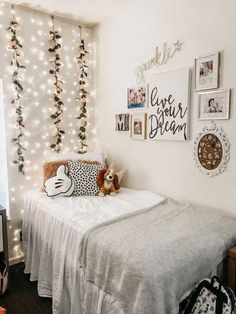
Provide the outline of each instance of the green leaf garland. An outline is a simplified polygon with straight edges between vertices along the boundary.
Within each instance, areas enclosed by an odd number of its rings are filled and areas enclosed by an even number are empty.
[[[23,46],[18,36],[18,32],[20,28],[19,24],[16,20],[14,13],[14,7],[12,7],[13,14],[12,16],[12,20],[10,21],[10,25],[7,29],[10,35],[10,42],[8,48],[12,53],[10,64],[12,71],[12,80],[14,88],[14,96],[12,100],[11,99],[11,104],[15,106],[16,110],[16,136],[12,139],[12,143],[16,144],[16,149],[17,159],[13,160],[13,164],[17,165],[19,173],[25,174],[24,165],[25,159],[24,154],[25,148],[23,143],[24,131],[23,133],[25,127],[23,115],[23,104],[22,99],[24,88],[22,81],[21,74],[21,70],[26,68],[20,62],[22,54],[22,50]]]
[[[79,103],[79,113],[77,117],[76,117],[79,121],[79,128],[78,132],[79,144],[79,149],[78,153],[82,153],[80,154],[86,153],[87,147],[88,146],[86,141],[87,139],[87,107],[86,109],[87,103],[87,98],[89,94],[86,87],[87,83],[88,74],[88,70],[89,68],[87,62],[87,56],[88,52],[85,47],[85,42],[82,36],[81,26],[79,26],[80,35],[79,54],[76,58],[79,71],[78,86],[78,96],[76,99]]]
[[[51,53],[52,57],[50,60],[52,67],[48,72],[53,76],[54,80],[54,88],[53,99],[54,111],[50,116],[53,121],[53,125],[55,130],[53,134],[55,138],[55,142],[49,146],[53,151],[60,152],[62,148],[62,136],[66,133],[61,127],[61,116],[63,113],[63,109],[64,104],[62,100],[63,86],[63,82],[60,77],[60,69],[62,65],[60,60],[60,56],[59,51],[61,47],[60,41],[61,37],[58,31],[54,29],[54,17],[52,16],[52,29],[49,33],[50,35],[51,47],[47,50]]]

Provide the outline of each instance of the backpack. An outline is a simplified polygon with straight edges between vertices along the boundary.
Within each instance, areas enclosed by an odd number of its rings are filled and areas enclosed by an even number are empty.
[[[235,307],[235,297],[233,291],[229,288],[223,285],[223,284],[218,277],[215,276],[210,279],[207,278],[201,281],[184,301],[184,307],[183,314],[199,314],[203,313],[212,314],[233,314]]]

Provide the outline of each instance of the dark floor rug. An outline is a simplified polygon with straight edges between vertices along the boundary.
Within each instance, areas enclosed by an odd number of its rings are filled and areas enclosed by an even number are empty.
[[[9,274],[9,283],[8,288],[6,292],[3,296],[0,296],[0,306],[6,309],[6,314],[52,314],[52,300],[49,298],[42,298],[38,296],[37,289],[37,282],[31,282],[28,275],[24,274],[24,265],[25,264],[21,263],[10,267]]]

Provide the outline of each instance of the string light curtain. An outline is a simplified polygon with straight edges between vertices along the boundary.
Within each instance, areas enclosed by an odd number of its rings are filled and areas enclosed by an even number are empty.
[[[62,66],[60,59],[60,53],[59,53],[61,46],[60,42],[61,40],[61,36],[58,30],[55,30],[54,20],[54,16],[51,16],[52,22],[52,30],[50,30],[50,35],[49,39],[51,43],[51,47],[48,50],[52,56],[50,60],[52,67],[48,72],[53,76],[54,80],[54,89],[52,103],[53,101],[54,111],[50,116],[53,121],[53,125],[54,129],[53,136],[55,139],[54,143],[49,146],[53,151],[60,152],[63,146],[62,144],[63,136],[65,132],[62,128],[62,120],[63,108],[64,104],[62,99],[63,87],[63,82],[60,76],[60,70]]]
[[[17,172],[17,165],[9,166],[8,170],[9,176],[9,197],[11,212],[11,220],[9,224],[9,252],[12,257],[19,257],[22,253],[19,234],[21,226],[20,217],[24,210],[23,199],[24,191],[41,188],[41,170],[42,162],[52,143],[52,121],[49,113],[49,95],[52,96],[54,78],[49,72],[51,53],[48,52],[49,44],[49,32],[52,28],[51,15],[35,10],[30,10],[21,6],[15,6],[16,14],[16,20],[20,24],[19,37],[23,45],[21,61],[27,68],[22,70],[24,90],[22,99],[24,104],[23,113],[25,127],[24,131],[25,135],[22,140],[27,151],[23,151],[25,155],[25,175],[19,174],[19,178],[14,175],[14,171]],[[78,28],[73,21],[61,19],[60,17],[55,17],[55,25],[57,30],[63,29],[63,42],[60,55],[64,57],[61,72],[63,80],[63,99],[65,104],[63,108],[63,127],[66,133],[63,142],[63,152],[78,151],[78,126],[76,118],[78,114],[78,102],[74,101],[77,94],[78,74],[75,58],[79,55],[77,46],[80,42]],[[11,141],[8,136],[15,137],[15,133],[16,107],[10,103],[13,98],[12,69],[10,65],[11,51],[7,49],[10,44],[10,32],[6,30],[12,18],[11,11],[11,4],[4,2],[0,2],[0,34],[1,76],[3,80],[3,99],[7,132],[7,140]],[[93,99],[95,92],[92,82],[93,69],[95,65],[95,61],[93,53],[95,46],[93,39],[93,29],[82,27],[84,40],[89,53],[88,57],[89,73],[88,81],[90,85],[89,110],[87,119],[88,123],[88,145],[93,147],[94,138],[90,137],[90,127],[92,135],[95,128],[94,124],[89,125],[90,115],[93,122]],[[6,146],[8,157],[12,160],[16,159],[15,143]],[[50,109],[54,108],[50,103]]]
[[[88,84],[87,79],[88,81],[88,70],[89,68],[87,62],[87,56],[89,53],[86,49],[84,39],[82,35],[82,31],[81,26],[79,26],[80,38],[79,50],[79,54],[78,57],[76,57],[79,75],[78,82],[78,96],[76,99],[79,103],[79,113],[77,117],[79,121],[79,128],[78,132],[79,144],[79,148],[78,153],[82,153],[80,154],[86,153],[88,144],[87,143],[87,109],[87,105],[88,97],[89,93],[87,89]]]
[[[22,74],[21,72],[26,68],[21,62],[22,54],[23,56],[22,50],[23,46],[18,36],[18,31],[20,30],[20,26],[16,19],[15,14],[14,6],[12,6],[12,20],[10,21],[10,25],[7,29],[9,32],[10,38],[10,42],[8,48],[11,53],[11,58],[10,65],[12,73],[12,80],[14,91],[14,95],[10,103],[15,107],[16,119],[16,137],[12,138],[12,142],[16,145],[16,150],[17,158],[12,162],[18,166],[18,171],[23,174],[25,174],[24,165],[25,159],[24,154],[25,148],[23,142],[25,123],[24,125],[23,110],[23,98],[22,100],[24,90]]]

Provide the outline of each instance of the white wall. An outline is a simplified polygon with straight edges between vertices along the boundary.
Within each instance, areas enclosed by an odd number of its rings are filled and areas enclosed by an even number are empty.
[[[236,42],[235,37],[236,21],[235,17],[236,5],[235,0],[201,0],[197,1],[189,0],[141,0],[137,1],[127,1],[127,5],[122,12],[112,19],[108,20],[101,24],[97,31],[98,55],[98,99],[96,115],[98,138],[97,145],[103,149],[116,163],[118,169],[124,167],[128,169],[128,175],[125,181],[126,186],[141,189],[149,189],[177,199],[183,199],[218,207],[227,208],[236,208],[236,124],[234,88],[236,84]],[[222,64],[220,76],[221,80],[220,88],[232,88],[231,120],[219,121],[218,125],[223,127],[226,132],[231,143],[231,159],[226,172],[219,176],[211,178],[201,173],[194,165],[193,158],[194,139],[203,126],[210,125],[209,121],[198,121],[198,110],[197,93],[192,92],[192,103],[190,133],[190,141],[186,142],[152,141],[148,140],[140,141],[130,139],[129,132],[115,132],[115,114],[127,112],[126,107],[126,88],[135,85],[134,69],[143,62],[148,60],[154,55],[155,47],[166,41],[170,44],[179,39],[185,42],[184,47],[168,64],[155,70],[156,73],[186,67],[193,67],[195,57],[218,51],[222,51]]]
[[[18,257],[22,254],[19,234],[21,227],[22,210],[24,209],[23,200],[24,195],[27,191],[40,188],[42,182],[41,175],[41,170],[44,152],[50,151],[49,143],[53,144],[52,131],[52,120],[49,118],[50,114],[50,103],[49,99],[53,82],[50,81],[52,78],[48,71],[50,67],[49,62],[51,56],[48,51],[49,45],[50,15],[42,13],[22,7],[15,7],[16,15],[19,21],[21,28],[19,35],[23,41],[23,54],[22,63],[26,65],[26,70],[24,74],[24,82],[25,90],[24,95],[25,139],[27,146],[27,150],[25,154],[26,160],[25,168],[26,172],[25,176],[19,173],[11,161],[15,159],[15,147],[11,142],[12,137],[15,137],[15,110],[10,102],[12,98],[12,87],[11,72],[9,68],[11,54],[7,49],[9,39],[8,39],[6,30],[9,25],[11,17],[11,8],[9,4],[0,3],[0,75],[3,79],[4,102],[5,110],[7,134],[7,144],[10,202],[9,240],[10,248],[10,257]],[[75,58],[78,54],[78,46],[79,40],[78,23],[70,20],[66,20],[59,18],[55,18],[55,27],[60,28],[63,40],[61,54],[63,66],[61,70],[61,77],[65,81],[63,88],[65,91],[63,95],[64,105],[63,123],[63,128],[66,132],[64,140],[64,151],[78,151],[76,129],[77,121],[75,117],[77,113],[76,109],[78,104],[75,100],[77,90],[75,84],[78,76],[76,67]],[[93,138],[92,134],[93,126],[93,105],[92,98],[88,104],[88,109],[90,117],[89,134],[90,138],[89,145],[89,149],[93,151]],[[92,41],[92,30],[85,27],[83,30],[86,41],[89,45],[88,49],[92,52],[93,48]]]

